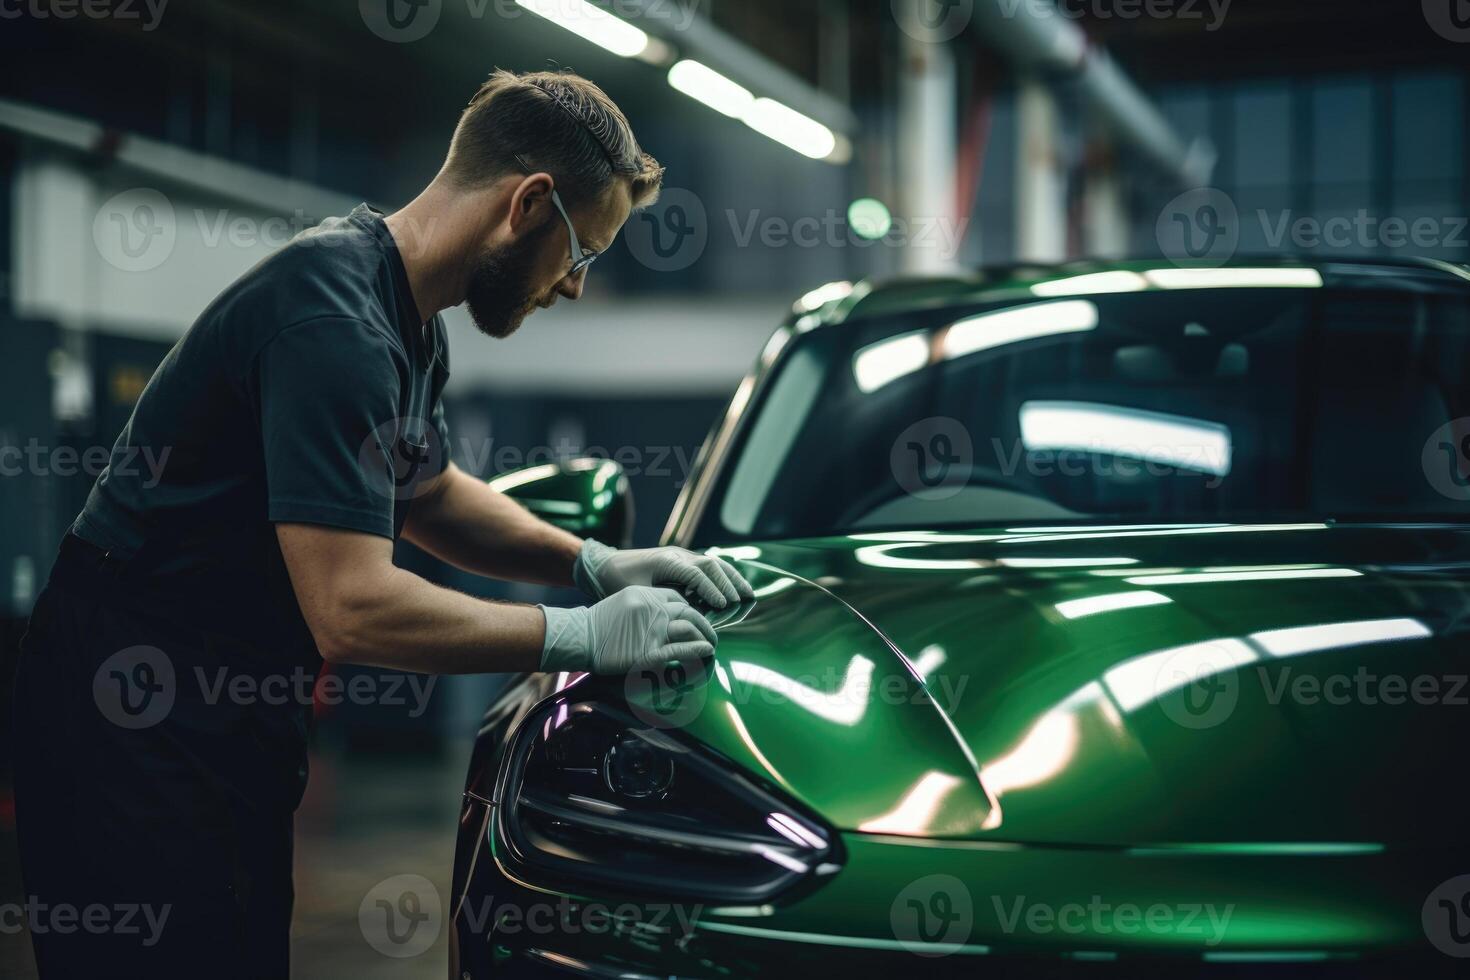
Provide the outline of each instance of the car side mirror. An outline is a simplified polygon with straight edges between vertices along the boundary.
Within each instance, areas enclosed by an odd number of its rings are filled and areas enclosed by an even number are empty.
[[[583,538],[592,538],[615,547],[628,547],[631,543],[634,515],[632,493],[623,467],[613,460],[584,457],[513,470],[491,479],[488,485],[521,503],[536,516]]]

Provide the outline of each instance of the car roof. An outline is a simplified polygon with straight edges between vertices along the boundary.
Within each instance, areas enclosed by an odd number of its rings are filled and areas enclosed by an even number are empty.
[[[1397,288],[1470,288],[1470,266],[1426,258],[1388,259],[1320,259],[1273,256],[1238,256],[1228,262],[1211,266],[1175,263],[1165,259],[1088,260],[1058,264],[1024,263],[983,267],[954,275],[829,284],[812,291],[795,305],[791,322],[801,330],[883,315],[975,303],[1046,296],[1036,288],[1070,279],[1109,273],[1142,274],[1157,270],[1194,270],[1203,275],[1230,273],[1222,270],[1283,269],[1316,270],[1323,285],[1361,288],[1390,285]]]

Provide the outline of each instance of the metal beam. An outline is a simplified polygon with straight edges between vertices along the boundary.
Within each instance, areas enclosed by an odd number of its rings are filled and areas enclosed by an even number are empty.
[[[267,212],[289,214],[297,210],[318,218],[349,212],[360,200],[316,185],[284,177],[138,135],[109,130],[98,123],[0,97],[0,128],[35,140],[121,165],[169,184],[206,193],[213,198],[257,207]]]

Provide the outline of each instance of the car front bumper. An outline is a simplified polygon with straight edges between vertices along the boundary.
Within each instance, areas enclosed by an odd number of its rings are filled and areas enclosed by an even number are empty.
[[[1063,847],[845,834],[846,861],[841,870],[791,899],[748,909],[615,896],[569,895],[514,879],[500,865],[487,804],[472,800],[462,826],[475,836],[473,866],[454,914],[458,977],[469,978],[545,973],[629,977],[733,977],[896,974],[1070,976],[1078,973],[1181,976],[1267,973],[1382,976],[1390,961],[1411,964],[1417,976],[1451,971],[1458,961],[1436,949],[1422,913],[1429,895],[1444,877],[1445,858],[1364,845],[1183,845],[1148,847]]]

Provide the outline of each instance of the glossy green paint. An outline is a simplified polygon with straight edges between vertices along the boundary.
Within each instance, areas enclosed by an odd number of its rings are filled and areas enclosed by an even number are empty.
[[[928,821],[936,830],[955,837],[978,833],[990,810],[966,746],[953,737],[945,712],[936,709],[924,684],[862,619],[819,587],[752,562],[742,563],[759,598],[752,613],[737,624],[717,626],[721,643],[713,666],[696,670],[677,701],[662,697],[668,726],[680,728],[792,794],[840,828],[856,828],[879,817],[926,777],[952,787],[944,807]],[[628,693],[648,718],[660,718],[652,694],[635,688]],[[862,778],[853,778],[860,759]]]
[[[1366,957],[1388,950],[1426,948],[1417,910],[1440,877],[1408,874],[1386,855],[1324,859],[1300,857],[1239,858],[1192,854],[1147,861],[1110,849],[984,847],[848,834],[846,868],[827,885],[795,903],[757,910],[700,909],[694,947],[715,963],[755,963],[771,975],[788,975],[791,964],[807,956],[820,963],[844,948],[866,956],[862,976],[921,963],[913,955],[955,957],[950,969],[976,969],[969,958],[1035,955],[1060,958],[1091,952],[1163,955],[1196,962],[1235,955],[1280,961],[1315,955],[1337,958]],[[925,942],[894,928],[894,914],[938,875],[959,881],[965,888],[950,892],[969,921],[962,940]],[[699,968],[673,948],[640,953],[639,967],[649,973],[694,974]],[[592,959],[609,948],[605,937],[572,937],[567,950],[583,950]]]
[[[943,874],[961,882],[970,923],[962,944],[916,947],[957,957],[1151,953],[1232,962],[1371,956],[1390,951],[1428,951],[1419,910],[1437,884],[1469,869],[1453,778],[1470,726],[1463,678],[1470,670],[1464,622],[1470,590],[1470,529],[1448,527],[1216,526],[1103,530],[1091,527],[880,534],[742,546],[731,554],[762,595],[753,611],[721,629],[716,662],[689,685],[666,721],[791,794],[844,831],[845,867],[806,896],[760,909],[702,909],[697,947],[712,963],[747,958],[764,942],[783,964],[790,954],[827,962],[842,949],[910,956],[890,918],[918,883]],[[1190,712],[1188,684],[1158,692],[1125,671],[1160,650],[1233,640],[1255,657],[1215,674],[1226,711]],[[1378,684],[1379,701],[1334,698],[1308,684],[1360,674],[1410,679],[1402,691]],[[1354,623],[1385,621],[1406,637],[1283,655],[1286,644],[1350,639]],[[1168,600],[1066,617],[1058,604],[1149,591]],[[639,961],[652,972],[689,972],[689,958],[673,949]],[[1443,704],[1414,704],[1412,678],[1435,678]],[[606,942],[571,940],[591,954]]]
[[[1412,846],[1435,828],[1447,835],[1458,819],[1452,811],[1418,812],[1401,805],[1425,790],[1424,772],[1453,771],[1453,754],[1467,733],[1470,661],[1463,618],[1470,609],[1470,531],[1458,527],[1223,526],[1158,529],[985,529],[961,533],[902,532],[734,548],[759,589],[792,580],[721,637],[715,683],[690,732],[729,745],[723,722],[734,708],[759,751],[806,802],[847,830],[877,829],[920,836],[1117,846],[1203,842],[1336,842]],[[849,780],[826,777],[860,756],[865,787],[860,804]],[[976,764],[969,772],[988,804],[979,806],[955,753]],[[1288,655],[1284,643],[1324,646]],[[1206,711],[1199,708],[1210,686],[1220,687]]]

